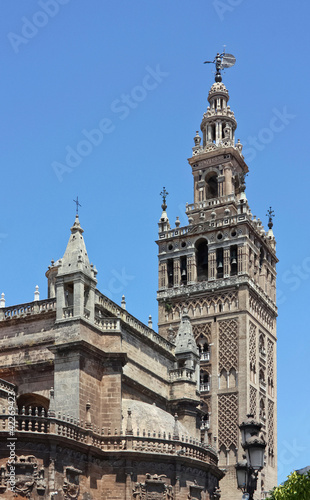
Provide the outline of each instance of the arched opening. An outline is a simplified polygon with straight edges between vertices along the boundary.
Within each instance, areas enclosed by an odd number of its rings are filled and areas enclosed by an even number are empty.
[[[230,371],[229,376],[229,387],[232,388],[237,386],[237,374],[235,369],[233,367]]]
[[[218,248],[216,251],[217,272],[217,278],[223,278],[223,248]]]
[[[265,405],[264,401],[262,398],[260,401],[260,408],[259,413],[260,419],[264,421],[266,420]]]
[[[196,256],[197,276],[197,280],[200,281],[207,281],[208,279],[208,244],[207,240],[203,239],[196,242]]]
[[[180,264],[181,280],[181,284],[186,285],[187,283],[187,260],[186,256],[182,256],[180,259]]]
[[[222,389],[227,388],[227,379],[228,381],[227,371],[224,369],[222,369],[221,373],[220,371],[219,384],[219,388]]]
[[[217,174],[214,174],[214,173],[207,179],[206,180],[206,199],[210,199],[218,197],[218,179]]]
[[[210,350],[208,342],[205,338],[201,337],[200,338],[197,343],[198,347],[200,356],[200,360],[205,361],[209,361],[210,357]]]
[[[33,393],[24,394],[17,398],[18,414],[22,416],[18,421],[18,429],[22,430],[40,432],[47,432],[47,425],[46,418],[48,414],[49,404],[49,400],[45,397],[41,395]]]
[[[173,263],[173,259],[168,259],[167,264],[168,283],[168,287],[173,287],[174,283]]]
[[[227,454],[226,449],[224,445],[223,444],[220,448],[219,453],[219,465],[222,466],[226,466],[227,464]]]
[[[237,245],[234,245],[230,247],[230,255],[231,273],[230,271],[231,276],[237,275],[238,269],[238,264]]]
[[[210,377],[207,371],[201,370],[200,373],[200,391],[203,392],[209,392],[210,390]]]

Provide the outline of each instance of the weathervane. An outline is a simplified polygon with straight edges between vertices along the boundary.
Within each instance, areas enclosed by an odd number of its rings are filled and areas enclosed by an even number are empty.
[[[220,82],[222,81],[222,77],[221,72],[223,69],[228,68],[234,65],[236,61],[236,58],[231,54],[225,53],[225,49],[224,52],[220,54],[218,52],[213,61],[205,61],[204,64],[209,63],[214,63],[215,65],[216,71],[215,78],[215,82]]]
[[[78,210],[80,206],[81,208],[81,206],[78,200],[78,195],[76,200],[73,200],[76,205],[76,215],[78,215]]]
[[[269,229],[272,229],[273,225],[273,219],[275,215],[275,212],[273,211],[271,206],[270,206],[268,211],[267,212],[266,216],[269,217],[268,225]]]
[[[166,190],[165,186],[164,188],[163,186],[163,190],[160,194],[161,197],[162,195],[163,202],[162,206],[161,206],[164,211],[166,210],[167,206],[166,202],[166,198],[169,194]]]

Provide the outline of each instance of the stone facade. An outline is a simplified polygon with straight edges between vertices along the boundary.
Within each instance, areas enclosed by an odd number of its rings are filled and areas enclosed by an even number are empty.
[[[102,294],[96,287],[96,268],[90,265],[79,220],[77,215],[63,259],[51,263],[47,273],[49,295],[48,299],[6,308],[2,297],[0,312],[0,441],[0,493],[6,498],[59,499],[100,499],[119,500],[144,499],[163,500],[218,499],[219,480],[225,475],[218,467],[218,458],[215,448],[201,440],[201,412],[199,390],[199,354],[186,310],[180,317],[178,340],[173,344],[142,323]]]
[[[267,442],[265,467],[260,475],[256,498],[265,498],[265,492],[277,484],[276,459],[276,268],[275,240],[272,229],[272,211],[269,212],[269,230],[265,231],[260,220],[252,216],[245,192],[245,179],[248,169],[243,157],[241,143],[235,141],[236,120],[228,103],[229,97],[227,89],[222,82],[216,82],[211,87],[208,98],[210,106],[204,114],[201,125],[202,139],[197,131],[192,157],[188,160],[194,177],[194,203],[185,206],[189,224],[181,228],[178,217],[174,229],[170,226],[165,195],[162,215],[159,222],[159,282],[158,286],[159,322],[159,332],[162,336],[173,340],[183,309],[187,308],[200,354],[200,391],[205,413],[202,430],[206,435],[206,441],[212,443],[219,451],[219,464],[226,469],[226,476],[221,482],[222,498],[231,500],[240,499],[240,492],[236,488],[235,462],[242,459],[242,451],[238,426],[250,411],[263,423],[262,431]]]

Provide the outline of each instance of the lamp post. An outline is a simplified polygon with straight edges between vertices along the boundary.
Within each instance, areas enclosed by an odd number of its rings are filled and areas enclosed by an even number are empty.
[[[262,424],[254,420],[254,415],[248,414],[246,420],[239,425],[242,441],[242,446],[245,451],[245,454],[242,461],[236,464],[236,471],[238,488],[242,490],[244,494],[242,498],[244,500],[254,500],[253,496],[257,486],[257,482],[258,472],[261,471],[264,465],[264,453],[266,446],[264,439],[258,436],[262,426]]]

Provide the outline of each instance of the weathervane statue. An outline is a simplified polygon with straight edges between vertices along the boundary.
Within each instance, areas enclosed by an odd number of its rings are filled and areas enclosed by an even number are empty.
[[[222,77],[221,70],[228,68],[234,65],[236,61],[236,59],[232,54],[228,54],[224,52],[222,53],[217,53],[213,61],[205,61],[204,64],[209,63],[214,63],[215,65],[216,71],[215,78],[215,82],[222,82]]]

